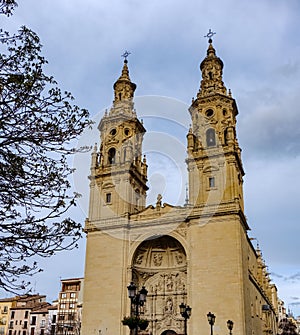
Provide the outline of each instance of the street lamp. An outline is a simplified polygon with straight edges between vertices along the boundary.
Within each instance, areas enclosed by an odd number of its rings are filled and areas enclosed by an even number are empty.
[[[140,291],[137,291],[137,287],[132,281],[128,287],[127,285],[128,293],[128,297],[130,298],[131,302],[131,316],[138,318],[140,313],[139,312],[139,307],[144,305],[146,301],[147,294],[148,292],[144,286],[142,288]],[[138,334],[138,322],[135,327],[136,331],[136,335]]]
[[[128,293],[128,297],[130,298],[131,302],[131,315],[133,315],[137,317],[139,316],[139,306],[143,306],[146,301],[147,294],[148,292],[144,286],[142,288],[139,292],[137,292],[137,288],[135,284],[132,281],[128,287],[127,285]]]
[[[210,312],[207,314],[208,323],[210,324],[211,330],[211,335],[213,335],[213,326],[215,322],[216,316]]]
[[[182,302],[179,306],[180,310],[180,313],[184,319],[184,335],[187,335],[187,319],[189,319],[191,315],[191,311],[192,309],[191,307],[186,305]]]
[[[227,322],[227,326],[229,330],[229,335],[232,335],[232,331],[234,322],[232,320],[228,320]]]

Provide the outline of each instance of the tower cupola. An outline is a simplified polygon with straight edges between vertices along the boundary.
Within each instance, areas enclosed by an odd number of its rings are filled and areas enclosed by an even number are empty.
[[[121,75],[118,79],[113,85],[114,91],[114,96],[113,107],[111,112],[114,113],[120,112],[120,110],[127,113],[131,114],[133,110],[133,101],[134,93],[136,88],[136,84],[131,81],[129,75],[129,71],[127,63],[129,62],[125,59]]]
[[[200,69],[202,73],[202,77],[199,94],[202,96],[208,94],[217,93],[226,94],[227,92],[226,87],[225,87],[222,79],[223,63],[220,58],[216,56],[216,52],[212,44],[212,40],[210,37],[209,42],[209,46],[207,50],[207,55],[200,65]]]

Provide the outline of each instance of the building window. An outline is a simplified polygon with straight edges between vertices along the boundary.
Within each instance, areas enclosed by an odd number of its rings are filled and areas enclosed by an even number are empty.
[[[74,309],[75,308],[75,304],[74,303],[70,303],[69,306],[70,309]]]
[[[25,317],[23,318],[27,319],[29,314],[29,311],[25,311]]]
[[[74,313],[70,313],[69,315],[68,313],[68,319],[69,321],[74,320]]]
[[[213,116],[214,112],[212,109],[208,109],[205,113],[206,116],[209,117]]]
[[[58,316],[58,320],[63,321],[64,319],[64,314],[59,314]]]
[[[76,294],[77,293],[73,292],[71,293],[70,294],[71,299],[72,298],[76,298]]]
[[[26,329],[27,329],[27,321],[24,321],[23,328]]]
[[[56,315],[53,315],[52,318],[52,323],[56,323]]]
[[[111,203],[111,193],[106,193],[106,203]]]
[[[206,138],[207,146],[209,147],[214,146],[216,145],[215,130],[211,128],[206,131]]]
[[[67,294],[66,293],[62,293],[61,295],[61,299],[63,299],[67,298]]]
[[[35,328],[31,328],[30,333],[30,335],[34,335],[34,332]]]
[[[11,319],[14,319],[15,315],[15,311],[12,311],[11,314]]]
[[[3,313],[7,313],[8,311],[8,306],[4,306],[3,311]]]
[[[41,325],[41,327],[45,327],[45,320],[42,320],[41,323],[40,327]]]
[[[60,303],[60,308],[63,309],[64,309],[66,308],[66,304],[62,303],[61,305]]]
[[[108,160],[109,164],[115,164],[115,160],[116,152],[115,148],[111,148],[110,150],[109,148],[108,155]]]
[[[215,186],[215,178],[213,177],[209,177],[209,188],[214,188]]]
[[[137,207],[139,205],[139,201],[140,197],[141,197],[140,192],[137,188],[135,191],[135,202]]]
[[[32,316],[31,321],[31,325],[36,325],[36,316]]]
[[[13,321],[10,321],[9,326],[10,329],[13,329]]]

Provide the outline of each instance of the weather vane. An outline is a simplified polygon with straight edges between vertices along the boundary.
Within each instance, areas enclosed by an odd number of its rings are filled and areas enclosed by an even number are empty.
[[[214,35],[217,33],[213,32],[210,28],[208,32],[204,37],[208,38],[208,42],[211,43],[212,41],[213,34]]]
[[[126,50],[121,56],[124,58],[124,62],[128,63],[127,62],[127,58],[131,53]]]

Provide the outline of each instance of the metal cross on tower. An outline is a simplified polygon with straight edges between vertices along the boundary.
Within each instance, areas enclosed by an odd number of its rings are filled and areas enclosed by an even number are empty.
[[[124,59],[124,62],[128,63],[127,62],[127,58],[131,53],[129,51],[125,50],[125,52],[121,55]]]
[[[211,43],[212,41],[213,34],[214,35],[217,33],[213,32],[210,28],[208,32],[204,37],[208,38],[208,42]]]

